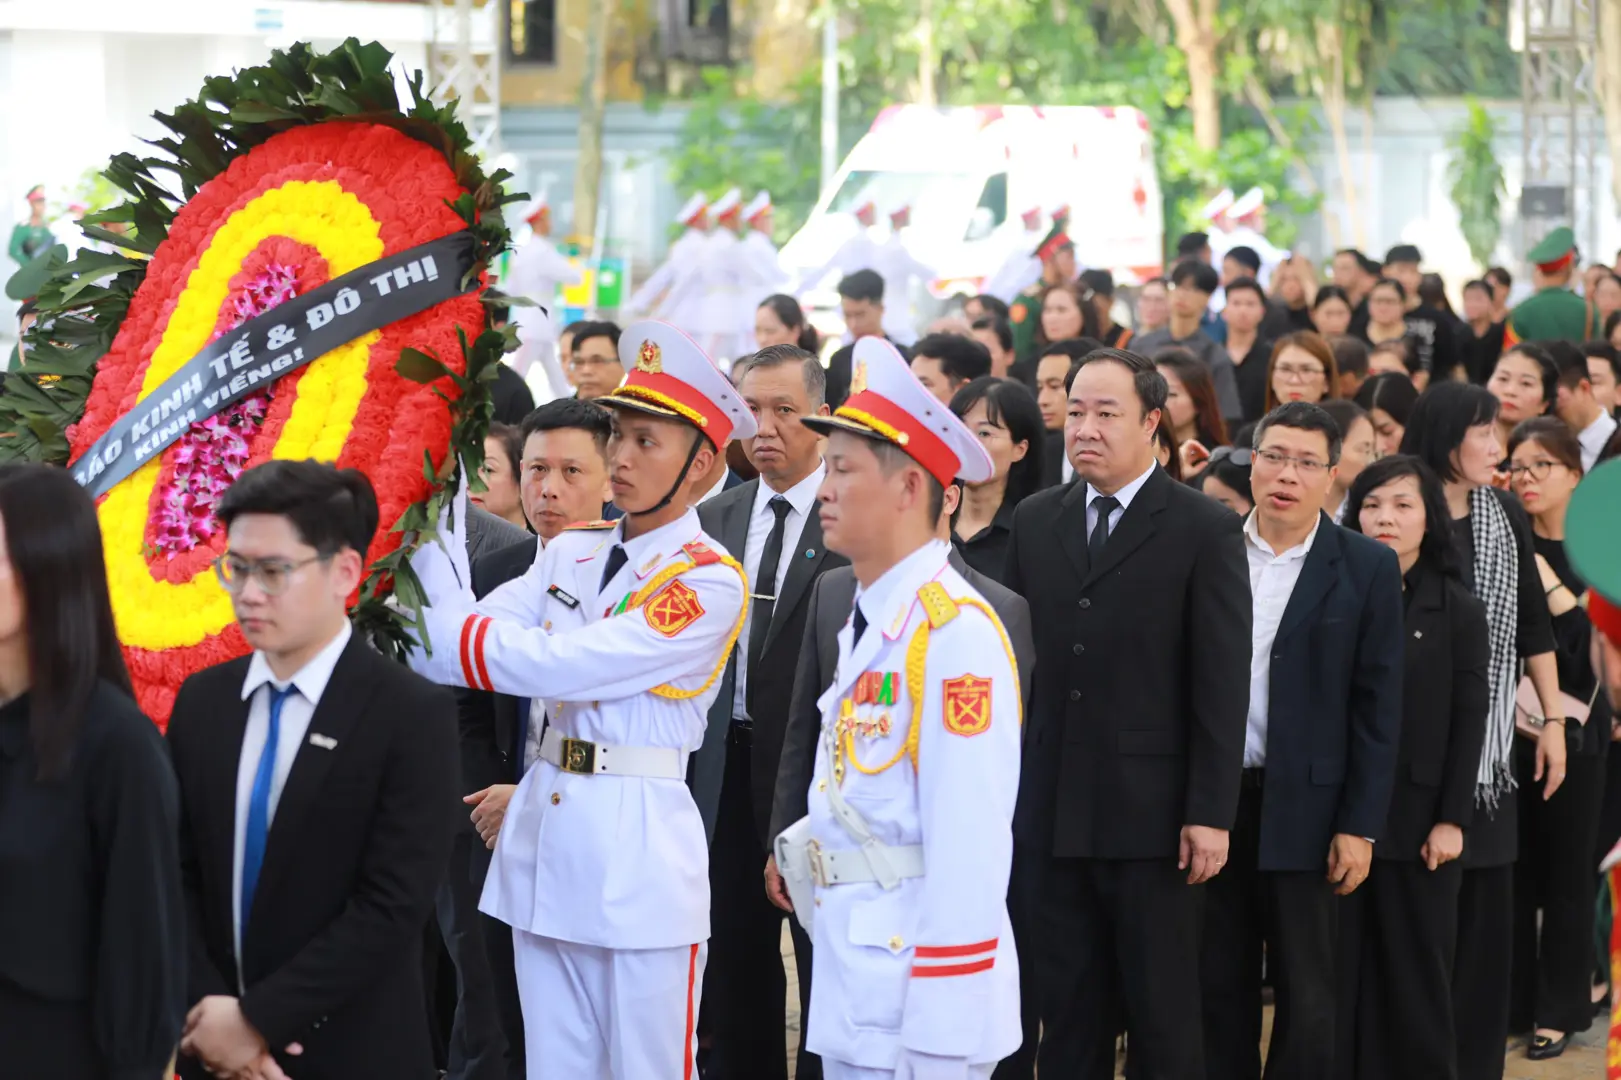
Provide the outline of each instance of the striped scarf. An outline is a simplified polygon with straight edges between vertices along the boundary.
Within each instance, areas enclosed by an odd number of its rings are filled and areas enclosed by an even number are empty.
[[[1496,494],[1489,488],[1479,488],[1470,493],[1471,523],[1474,539],[1474,591],[1487,610],[1490,646],[1489,677],[1489,707],[1485,738],[1477,772],[1477,801],[1494,811],[1504,793],[1515,786],[1511,765],[1515,723],[1517,653],[1519,553],[1511,523]]]

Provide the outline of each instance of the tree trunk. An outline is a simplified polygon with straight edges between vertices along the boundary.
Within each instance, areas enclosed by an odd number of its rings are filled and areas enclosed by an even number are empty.
[[[1612,193],[1615,200],[1612,213],[1621,211],[1621,0],[1597,0],[1598,39],[1597,60],[1594,69],[1598,76],[1598,90],[1612,162]]]
[[[1319,95],[1330,129],[1338,166],[1342,199],[1350,226],[1350,232],[1359,248],[1365,245],[1365,232],[1358,203],[1357,186],[1354,175],[1345,121],[1346,111],[1346,84],[1344,58],[1341,50],[1344,40],[1338,27],[1325,23],[1319,25],[1319,55],[1329,58],[1328,69],[1318,78]]]
[[[579,156],[575,173],[573,239],[588,247],[594,238],[603,167],[603,128],[607,91],[607,67],[606,56],[610,22],[615,5],[607,0],[597,0],[592,4],[587,30],[584,73],[580,95],[579,118]]]
[[[1316,178],[1296,144],[1277,116],[1275,103],[1267,89],[1252,71],[1245,76],[1244,89],[1245,97],[1258,112],[1277,143],[1289,154],[1290,160],[1302,188],[1308,195],[1319,196],[1321,190]],[[1332,244],[1337,248],[1341,246],[1340,222],[1330,214],[1325,220]]]
[[[935,29],[933,17],[934,0],[919,0],[918,33],[919,44],[918,65],[918,104],[932,107],[938,104],[935,78],[938,61],[935,45]]]
[[[1193,115],[1195,141],[1199,148],[1214,152],[1219,148],[1221,140],[1220,105],[1217,86],[1219,37],[1216,30],[1216,17],[1219,0],[1165,0],[1175,26],[1177,46],[1184,54],[1188,70],[1190,87],[1190,105]]]

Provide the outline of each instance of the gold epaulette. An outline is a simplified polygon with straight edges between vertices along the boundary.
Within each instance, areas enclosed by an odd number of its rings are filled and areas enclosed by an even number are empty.
[[[959,614],[959,607],[939,582],[933,581],[927,583],[919,590],[918,597],[923,606],[931,628],[938,629],[953,620]]]

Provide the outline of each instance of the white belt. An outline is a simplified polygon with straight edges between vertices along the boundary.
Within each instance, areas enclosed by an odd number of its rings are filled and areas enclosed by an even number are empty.
[[[548,728],[542,739],[539,756],[565,772],[581,775],[609,775],[660,778],[680,780],[686,778],[679,750],[666,748],[618,746],[565,737],[553,728]]]
[[[874,842],[856,848],[825,849],[812,839],[807,846],[810,875],[815,884],[824,887],[855,883],[878,882],[886,889],[894,888],[901,879],[922,877],[924,873],[924,848],[920,845],[892,846]]]

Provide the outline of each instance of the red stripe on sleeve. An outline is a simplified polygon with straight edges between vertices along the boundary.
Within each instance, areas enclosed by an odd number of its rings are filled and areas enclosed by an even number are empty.
[[[693,943],[689,956],[689,975],[685,1029],[685,1044],[683,1062],[683,1080],[692,1080],[695,1059],[693,1043],[696,1017],[694,1000],[696,976],[696,963],[699,945]]]
[[[914,965],[911,971],[912,977],[940,977],[966,975],[988,970],[994,966],[995,957],[989,957],[968,963],[951,965],[922,966]]]
[[[479,624],[473,644],[473,650],[478,673],[482,683],[482,688],[489,691],[493,691],[493,684],[488,673],[485,661],[484,650],[485,638],[494,619],[485,616]]]
[[[960,957],[996,950],[999,939],[990,939],[976,944],[949,946],[917,946],[914,950],[914,956],[919,959]]]
[[[474,673],[471,657],[472,630],[479,617],[475,615],[469,615],[464,621],[460,638],[460,656],[465,686],[475,689],[480,688]]]

